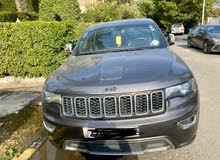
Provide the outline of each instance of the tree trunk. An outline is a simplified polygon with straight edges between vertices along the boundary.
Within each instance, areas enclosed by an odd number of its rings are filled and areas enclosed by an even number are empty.
[[[28,11],[28,8],[26,3],[25,0],[15,0],[17,11],[18,9],[18,12]]]

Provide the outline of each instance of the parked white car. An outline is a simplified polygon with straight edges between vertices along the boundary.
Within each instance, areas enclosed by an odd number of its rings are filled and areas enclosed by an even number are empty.
[[[171,33],[176,34],[184,34],[185,30],[185,29],[182,23],[176,23],[172,25],[171,28]]]

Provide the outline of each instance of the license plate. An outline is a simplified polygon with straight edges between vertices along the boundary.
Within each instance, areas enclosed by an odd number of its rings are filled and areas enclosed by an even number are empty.
[[[134,128],[130,128],[116,129],[98,128],[83,128],[83,133],[85,138],[96,138],[100,139],[101,137],[101,139],[106,138],[106,139],[111,138],[116,138],[132,136],[138,136],[140,134],[138,129]]]

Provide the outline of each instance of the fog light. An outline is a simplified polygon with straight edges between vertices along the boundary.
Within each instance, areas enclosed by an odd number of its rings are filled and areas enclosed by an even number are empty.
[[[151,152],[162,151],[170,149],[175,148],[172,144],[167,141],[163,140],[154,140],[156,141],[148,142],[145,146],[145,151],[147,152]]]
[[[177,124],[180,128],[184,130],[189,128],[193,126],[196,122],[197,116],[195,115],[192,116],[184,120],[177,123]]]
[[[66,150],[77,151],[86,152],[87,150],[86,151],[86,146],[83,144],[82,143],[69,140],[66,140],[63,145],[63,148]]]
[[[50,124],[47,122],[43,121],[44,126],[49,132],[53,133],[54,132],[56,127],[55,126]]]

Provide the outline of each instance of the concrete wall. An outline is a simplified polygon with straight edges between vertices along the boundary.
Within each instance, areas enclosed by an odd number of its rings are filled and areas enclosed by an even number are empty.
[[[84,12],[86,11],[86,7],[92,4],[96,4],[95,5],[99,2],[101,1],[99,0],[78,0],[81,11]]]
[[[220,17],[210,18],[212,17],[208,18],[208,24],[220,24]]]

